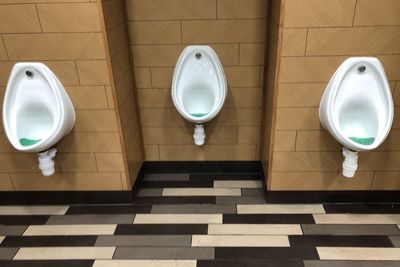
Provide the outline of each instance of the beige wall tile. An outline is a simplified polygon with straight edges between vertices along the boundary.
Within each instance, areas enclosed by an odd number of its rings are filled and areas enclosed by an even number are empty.
[[[380,56],[377,56],[381,61],[384,67],[386,75],[389,80],[400,80],[400,73],[398,70],[398,69],[400,65],[400,55],[384,55]]]
[[[400,131],[392,129],[389,133],[388,137],[387,138],[384,143],[377,148],[379,150],[400,150]]]
[[[152,67],[151,70],[151,79],[153,88],[171,88],[174,67],[164,67],[160,68],[156,67]],[[226,71],[225,68],[224,71]]]
[[[358,166],[359,170],[378,171],[400,171],[400,151],[376,151],[372,152],[363,153],[359,158]]]
[[[121,24],[107,31],[107,36],[110,54],[111,57],[115,56],[116,54],[124,48],[129,46],[128,32],[127,25],[123,24]]]
[[[8,60],[8,56],[5,48],[4,43],[1,37],[0,39],[0,59],[1,61],[5,61]]]
[[[400,53],[400,27],[391,27],[370,27],[348,28],[317,28],[308,30],[307,47],[307,55],[364,55],[368,54],[372,55],[379,54],[396,54]]]
[[[367,172],[357,171],[354,178],[350,179],[343,177],[340,171],[335,172],[272,172],[270,190],[369,190],[373,179],[373,172]]]
[[[67,92],[72,101],[75,109],[108,109],[108,104],[106,91],[104,86],[73,86],[71,87],[66,87]]]
[[[265,18],[267,10],[267,0],[247,0],[241,1],[221,0],[217,0],[217,19],[238,19],[243,18],[247,19],[256,18]]]
[[[228,94],[224,104],[224,106],[229,107],[262,107],[263,89],[261,88],[237,88],[231,87],[229,88],[228,89]]]
[[[71,172],[95,172],[98,170],[96,164],[95,158],[93,153],[57,153],[57,157],[55,158],[56,164],[56,172],[60,173]]]
[[[327,83],[279,83],[277,106],[280,107],[319,107],[322,96],[326,88]]]
[[[124,171],[125,169],[124,162],[124,158],[122,154],[120,153],[96,153],[95,155],[98,168],[99,172],[109,172]]]
[[[80,132],[89,132],[114,131],[118,131],[118,125],[115,110],[77,110],[76,113],[76,118],[75,125],[73,131]]]
[[[135,83],[137,88],[150,88],[152,87],[151,83],[150,68],[134,68],[134,73]]]
[[[306,45],[307,33],[307,29],[284,29],[283,32],[281,54],[283,56],[300,56],[305,55]]]
[[[311,131],[297,131],[296,146],[296,151],[341,151],[341,145],[332,137],[330,133],[324,130],[318,131],[320,130],[313,130]]]
[[[122,190],[119,173],[99,173],[57,173],[52,176],[44,176],[32,174],[33,173],[17,174],[13,173],[12,176],[13,181],[17,190],[52,190],[50,191],[59,190]]]
[[[149,161],[160,160],[159,156],[159,152],[158,145],[144,145],[145,155],[145,160]]]
[[[0,191],[13,191],[14,189],[14,188],[10,175],[7,173],[1,173],[0,176]]]
[[[357,3],[357,8],[355,14],[354,25],[358,26],[377,25],[400,25],[400,6],[398,0],[383,0],[379,1],[369,0],[358,0]]]
[[[115,27],[115,26],[124,22],[126,18],[125,13],[125,1],[123,0],[108,0],[106,1],[102,1],[102,4],[105,21],[106,28],[109,29]]]
[[[218,116],[208,123],[209,126],[261,126],[261,108],[234,108],[224,107],[221,111]]]
[[[37,32],[41,32],[41,28],[36,9],[34,4],[27,4],[25,5],[4,5],[0,6],[0,17],[2,18],[2,22],[0,26],[0,33],[22,33]],[[12,1],[11,3],[16,2]]]
[[[20,153],[16,154],[0,154],[0,172],[38,172],[37,163],[37,161],[35,164],[35,158],[37,159],[36,155],[32,154],[25,154]],[[21,166],[25,166],[22,170]]]
[[[281,60],[280,72],[279,81],[282,82],[328,82],[336,70],[340,65],[346,58],[344,57],[283,57]]]
[[[311,172],[332,171],[336,171],[340,169],[342,162],[342,156],[340,151],[338,152],[274,152],[273,156],[272,169],[275,172]]]
[[[110,86],[105,86],[107,98],[108,104],[108,108],[111,109],[115,109],[115,105],[114,101],[115,103],[114,96],[114,89]]]
[[[130,39],[132,44],[181,44],[181,32],[180,21],[138,21],[134,22],[130,22],[129,27]]]
[[[37,7],[41,25],[44,32],[97,32],[101,30],[100,26],[100,22],[97,4],[95,3],[58,3],[56,4],[39,4]]]
[[[233,43],[231,44],[210,44],[210,45],[214,50],[219,58],[223,66],[231,66],[238,65],[239,59],[239,44],[235,44]]]
[[[61,34],[11,34],[3,36],[10,60],[60,60],[83,59],[101,59],[105,58],[103,38],[101,33],[65,33]]]
[[[332,1],[316,0],[303,1],[295,0],[285,0],[284,19],[284,26],[288,28],[313,27],[346,26],[351,26],[352,24],[356,0],[330,0]]]
[[[243,127],[239,126],[238,129],[238,144],[259,144],[260,142],[261,127]]]
[[[138,92],[138,102],[140,107],[143,108],[163,108],[167,107],[171,108],[175,106],[174,105],[172,101],[171,90],[172,89],[139,89]]]
[[[400,106],[400,81],[397,81],[393,96],[393,99],[394,105]]]
[[[122,111],[122,105],[125,100],[129,97],[131,97],[134,93],[134,87],[132,77],[130,72],[128,70],[115,84],[115,89],[117,100],[118,105],[119,103],[120,111]],[[120,114],[121,118],[125,114]]]
[[[121,152],[121,146],[119,134],[118,132],[91,132],[87,133],[83,132],[72,132],[62,139],[57,148],[58,148],[60,152]]]
[[[160,153],[160,160],[217,160],[222,158],[225,160],[256,160],[256,145],[244,145],[207,145],[200,148],[193,145],[159,145]]]
[[[180,116],[180,114],[175,110],[177,109],[152,109],[146,108],[140,110],[141,122],[143,127],[152,126],[182,126],[186,125],[186,122],[184,118]]]
[[[273,144],[274,147],[274,151],[293,151],[295,150],[296,138],[296,131],[278,131],[280,130],[276,131],[275,130]]]
[[[259,87],[260,82],[259,81],[259,73],[260,67],[256,66],[238,66],[236,67],[225,67],[224,70],[228,84],[229,87]]]
[[[90,61],[77,61],[76,63],[79,76],[80,83],[83,85],[109,85],[110,83],[107,62],[103,60],[94,60]]]
[[[116,81],[118,81],[129,71],[130,67],[130,54],[129,47],[125,47],[115,55],[111,58],[112,69],[115,82]]]
[[[318,113],[318,108],[278,108],[276,114],[276,130],[288,130],[311,129],[318,129],[322,128],[322,124],[321,126]]]
[[[185,0],[171,0],[167,2],[162,0],[155,0],[150,2],[146,0],[127,0],[128,20],[168,20],[191,19],[216,19],[216,0],[208,0],[192,2],[189,2]]]
[[[400,172],[375,172],[374,178],[373,181],[371,188],[373,190],[399,190],[400,188]]]
[[[266,34],[266,21],[261,19],[259,20],[194,20],[182,21],[182,33],[183,43],[228,43],[241,42],[245,43],[260,42],[265,42]]]
[[[240,44],[240,65],[263,65],[265,60],[265,55],[264,57],[265,51],[265,43],[253,43],[251,44]]]
[[[175,66],[179,56],[183,48],[183,45],[150,45],[152,46],[144,45],[132,45],[132,50],[134,57],[134,62],[133,62],[136,67],[157,66]]]

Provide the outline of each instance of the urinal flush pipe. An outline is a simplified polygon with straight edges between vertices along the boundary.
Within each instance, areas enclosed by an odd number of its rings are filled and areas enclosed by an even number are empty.
[[[195,124],[194,133],[193,137],[194,139],[195,144],[198,146],[202,146],[204,144],[205,140],[205,135],[206,137],[204,130],[204,126],[201,124]]]
[[[358,163],[358,152],[356,151],[351,150],[347,148],[343,147],[342,149],[342,153],[344,157],[344,161],[342,166],[343,170],[343,176],[350,178],[354,177],[356,171],[358,167],[357,161]]]
[[[41,152],[38,153],[39,168],[44,176],[50,176],[54,174],[55,172],[55,167],[54,158],[56,154],[57,150],[56,148],[51,148],[45,151]]]

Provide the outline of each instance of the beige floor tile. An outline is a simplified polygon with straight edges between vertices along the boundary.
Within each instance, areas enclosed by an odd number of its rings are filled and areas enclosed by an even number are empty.
[[[296,204],[292,205],[282,204],[257,204],[255,205],[237,205],[238,214],[250,213],[261,214],[298,214],[321,213],[325,213],[323,206],[319,204]]]
[[[0,236],[0,244],[1,244],[5,237],[4,236]]]
[[[276,236],[268,235],[213,235],[192,235],[192,246],[197,247],[199,246],[204,247],[289,247],[289,241],[287,236],[283,236],[275,235]]]
[[[17,253],[14,258],[14,260],[37,260],[41,259],[45,260],[62,259],[111,259],[115,251],[115,247],[21,247]]]
[[[70,206],[0,206],[0,215],[64,215],[67,210]]]
[[[223,221],[222,214],[136,214],[133,224],[142,224],[140,223],[149,224],[166,224],[170,223],[177,224],[193,224],[197,223],[199,224],[222,223]]]
[[[262,188],[262,184],[261,181],[256,181],[236,180],[238,181],[231,180],[233,181],[227,180],[223,180],[225,181],[214,181],[214,187],[217,188]]]
[[[54,235],[111,235],[114,233],[116,226],[115,224],[107,224],[85,225],[80,225],[32,225],[27,228],[23,235],[26,236],[33,236]]]
[[[96,260],[93,266],[94,267],[162,267],[196,267],[196,260]]]
[[[321,260],[377,260],[381,261],[386,260],[400,260],[400,248],[371,248],[349,247],[316,247]]]
[[[291,224],[210,224],[208,227],[208,234],[213,235],[302,235],[301,225]]]
[[[239,189],[225,188],[164,188],[163,191],[162,196],[240,196],[241,194],[241,190]]]
[[[314,214],[314,219],[317,224],[400,224],[400,214]]]

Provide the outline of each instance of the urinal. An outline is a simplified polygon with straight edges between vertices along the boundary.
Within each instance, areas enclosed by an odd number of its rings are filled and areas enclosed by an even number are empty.
[[[41,63],[27,63],[18,63],[14,65],[9,78],[4,99],[2,116],[6,135],[15,149],[24,152],[37,152],[39,160],[39,167],[42,171],[43,175],[48,176],[54,174],[54,158],[57,150],[53,146],[73,128],[75,120],[75,115],[74,108],[70,99],[61,83],[53,72],[45,65]]]
[[[391,91],[382,65],[377,58],[369,57],[353,57],[344,61],[337,70],[329,82],[321,100],[319,111],[320,120],[322,124],[338,142],[343,145],[342,153],[345,158],[343,164],[343,175],[346,177],[353,177],[357,169],[358,152],[363,151],[367,151],[375,149],[382,144],[388,135],[392,125],[394,109]]]
[[[227,84],[224,72],[218,56],[210,46],[188,46],[182,52],[178,60],[174,71],[171,91],[173,103],[180,114],[187,120],[195,124],[194,134],[193,136],[195,144],[200,146],[204,144],[205,136],[203,124],[213,119],[220,111],[224,103],[227,93]]]

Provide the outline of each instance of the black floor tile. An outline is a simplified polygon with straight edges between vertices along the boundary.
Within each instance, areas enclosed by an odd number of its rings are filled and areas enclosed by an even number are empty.
[[[50,246],[48,247],[55,246],[94,246],[98,236],[7,236],[0,245],[2,247],[37,247]]]
[[[192,173],[194,174],[190,174],[189,180],[192,181],[202,181],[209,180],[207,181],[222,180],[259,180],[261,179],[259,173]]]
[[[136,197],[135,200],[135,204],[146,204],[150,205],[157,204],[215,204],[217,199],[213,196],[167,196],[165,197]]]
[[[121,225],[117,225],[114,235],[177,235],[200,234],[207,234],[208,225],[204,224],[133,224],[131,225],[125,224]]]
[[[212,188],[213,186],[213,181],[208,180],[200,181],[201,180],[198,180],[194,181],[145,181],[141,184],[141,188]]]
[[[0,225],[41,225],[46,223],[50,216],[46,215],[0,215]]]
[[[319,246],[338,247],[393,247],[392,243],[388,236],[341,236],[319,235],[312,235],[304,236],[298,235],[300,236],[289,236],[290,247],[315,247]]]
[[[400,214],[400,204],[323,204],[326,213],[347,213],[368,214]]]
[[[91,260],[31,260],[26,260],[6,261],[0,260],[0,266],[3,267],[91,267],[95,261]]]
[[[304,265],[301,260],[257,260],[248,259],[244,260],[197,260],[197,267],[303,267]]]
[[[311,214],[223,214],[223,223],[230,224],[267,224],[265,223],[274,224],[314,224],[315,222]]]
[[[287,247],[283,248],[269,247],[216,247],[215,250],[215,258],[218,259],[281,259],[285,260],[292,259],[302,260],[309,259],[319,259],[318,253],[315,248],[309,247]]]
[[[74,206],[70,206],[65,215],[80,214],[127,214],[146,213],[150,213],[151,211],[151,205],[134,205],[128,204],[130,205],[88,205]]]

